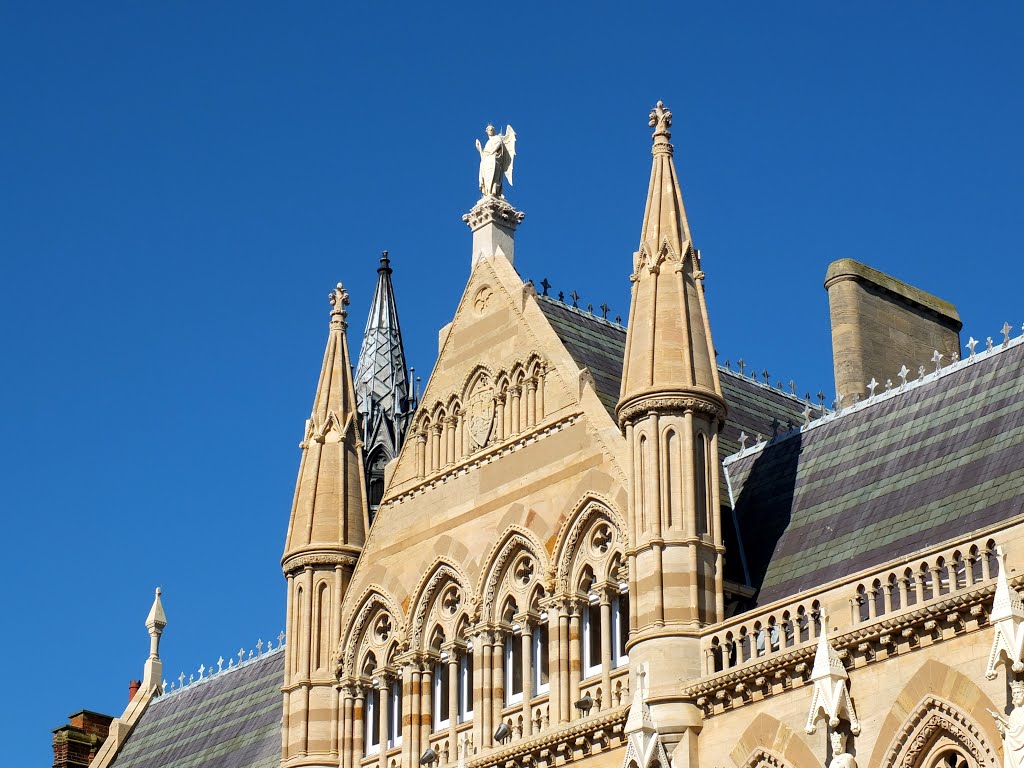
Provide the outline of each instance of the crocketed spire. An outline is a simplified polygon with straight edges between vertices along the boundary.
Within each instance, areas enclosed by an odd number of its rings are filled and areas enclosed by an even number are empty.
[[[672,113],[659,102],[650,114],[650,126],[654,128],[652,153],[653,162],[639,248],[635,254],[628,333],[618,412],[620,420],[628,419],[630,407],[652,397],[686,393],[704,396],[724,409],[705,303],[699,254],[694,248],[673,158],[673,145],[669,142]]]
[[[305,436],[301,444],[302,454],[283,561],[287,572],[289,560],[304,553],[321,552],[357,554],[365,539],[367,514],[362,462],[357,425],[355,392],[346,336],[348,293],[340,283],[329,296],[332,305],[329,335],[311,415],[306,424]]]

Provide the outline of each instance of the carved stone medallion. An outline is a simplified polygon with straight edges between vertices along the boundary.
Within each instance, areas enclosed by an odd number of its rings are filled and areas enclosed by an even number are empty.
[[[487,375],[481,375],[474,386],[465,406],[467,427],[471,438],[477,447],[482,447],[486,445],[492,430],[495,412],[494,390]]]

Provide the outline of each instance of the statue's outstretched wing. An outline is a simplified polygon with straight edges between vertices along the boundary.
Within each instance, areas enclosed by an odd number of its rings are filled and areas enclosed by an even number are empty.
[[[511,186],[513,183],[513,169],[516,152],[516,134],[511,125],[508,125],[502,139],[504,145],[506,150],[508,160],[504,172],[505,177]]]

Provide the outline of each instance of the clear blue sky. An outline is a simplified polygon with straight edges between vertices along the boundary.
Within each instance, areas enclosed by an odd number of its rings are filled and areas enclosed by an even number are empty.
[[[380,249],[390,249],[409,360],[426,373],[468,274],[470,234],[459,218],[477,198],[475,141],[488,121],[513,124],[521,140],[511,201],[528,214],[517,239],[517,268],[626,315],[631,254],[637,245],[650,164],[647,112],[658,98],[672,108],[677,159],[696,242],[704,254],[712,324],[721,360],[744,358],[803,391],[832,390],[824,268],[836,257],[854,257],[956,303],[965,322],[964,337],[994,335],[1005,320],[1021,327],[1022,117],[1022,4],[953,2],[598,5],[482,3],[456,11],[439,4],[250,3],[6,3],[0,4],[0,321],[3,327],[2,508],[6,543],[0,563],[0,651],[6,663],[3,721],[15,740],[4,751],[10,765],[49,765],[49,732],[79,707],[119,714],[148,651],[144,622],[154,586],[163,586],[169,624],[162,647],[169,678],[278,634],[285,621],[280,561],[299,452],[327,330],[329,288],[341,278],[351,290],[353,326],[362,327]]]

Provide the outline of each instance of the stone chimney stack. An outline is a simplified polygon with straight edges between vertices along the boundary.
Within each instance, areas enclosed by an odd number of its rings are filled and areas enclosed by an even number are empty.
[[[912,378],[916,378],[918,367],[924,365],[928,371],[933,370],[933,355],[937,349],[947,363],[960,347],[959,333],[962,324],[954,305],[851,259],[841,259],[829,265],[824,285],[829,297],[836,393],[842,398],[843,405],[850,405],[866,396],[867,384],[873,379],[883,385],[887,378],[897,382],[899,372],[905,364]]]

